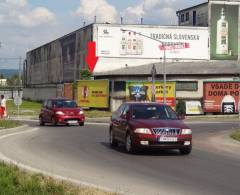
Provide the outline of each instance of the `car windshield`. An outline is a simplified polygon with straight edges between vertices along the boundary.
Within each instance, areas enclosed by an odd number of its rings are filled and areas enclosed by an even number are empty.
[[[75,101],[69,100],[57,100],[53,102],[54,106],[54,107],[59,108],[73,108],[77,107],[77,103],[76,105]]]
[[[133,105],[132,116],[133,119],[152,119],[169,120],[177,120],[178,118],[176,114],[172,109],[170,106],[160,105]]]

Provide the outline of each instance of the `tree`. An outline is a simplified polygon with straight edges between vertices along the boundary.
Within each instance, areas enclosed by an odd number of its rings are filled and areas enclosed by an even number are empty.
[[[7,85],[10,86],[17,86],[21,84],[19,77],[19,75],[18,74],[14,74],[12,77],[7,79]]]
[[[81,70],[80,73],[80,79],[83,80],[90,80],[93,75],[92,74],[89,70]]]
[[[4,79],[5,78],[3,74],[0,74],[0,79]]]

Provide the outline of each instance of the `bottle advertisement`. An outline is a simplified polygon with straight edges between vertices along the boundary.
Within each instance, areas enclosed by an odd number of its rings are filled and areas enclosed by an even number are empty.
[[[210,52],[212,61],[213,60],[238,60],[239,56],[240,49],[239,46],[239,36],[240,32],[239,27],[239,5],[235,3],[231,5],[231,2],[228,2],[228,4],[224,3],[222,4],[218,4],[212,3],[211,6],[210,32],[211,42]]]

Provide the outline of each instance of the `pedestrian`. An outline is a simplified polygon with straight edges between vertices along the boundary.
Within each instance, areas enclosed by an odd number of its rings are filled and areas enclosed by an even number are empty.
[[[5,117],[3,118],[7,117],[6,101],[5,97],[3,96],[5,95],[1,95],[1,100],[0,104],[1,108],[1,118],[2,118]]]

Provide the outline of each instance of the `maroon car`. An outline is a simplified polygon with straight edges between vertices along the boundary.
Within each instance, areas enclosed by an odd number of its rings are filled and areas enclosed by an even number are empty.
[[[156,103],[135,103],[131,102],[127,103],[123,103],[113,115],[112,114],[109,135],[110,146],[117,146],[119,142],[125,144],[126,151],[129,153],[133,153],[143,148],[160,149],[179,149],[181,154],[189,154],[192,149],[192,133],[191,129],[180,120],[177,115],[170,106],[160,104]]]
[[[73,124],[78,124],[83,127],[85,121],[85,117],[82,108],[78,107],[75,101],[67,99],[47,99],[43,104],[43,106],[39,115],[39,123],[40,125],[44,125],[46,123],[52,123],[53,125],[62,124],[68,124],[66,125]]]

